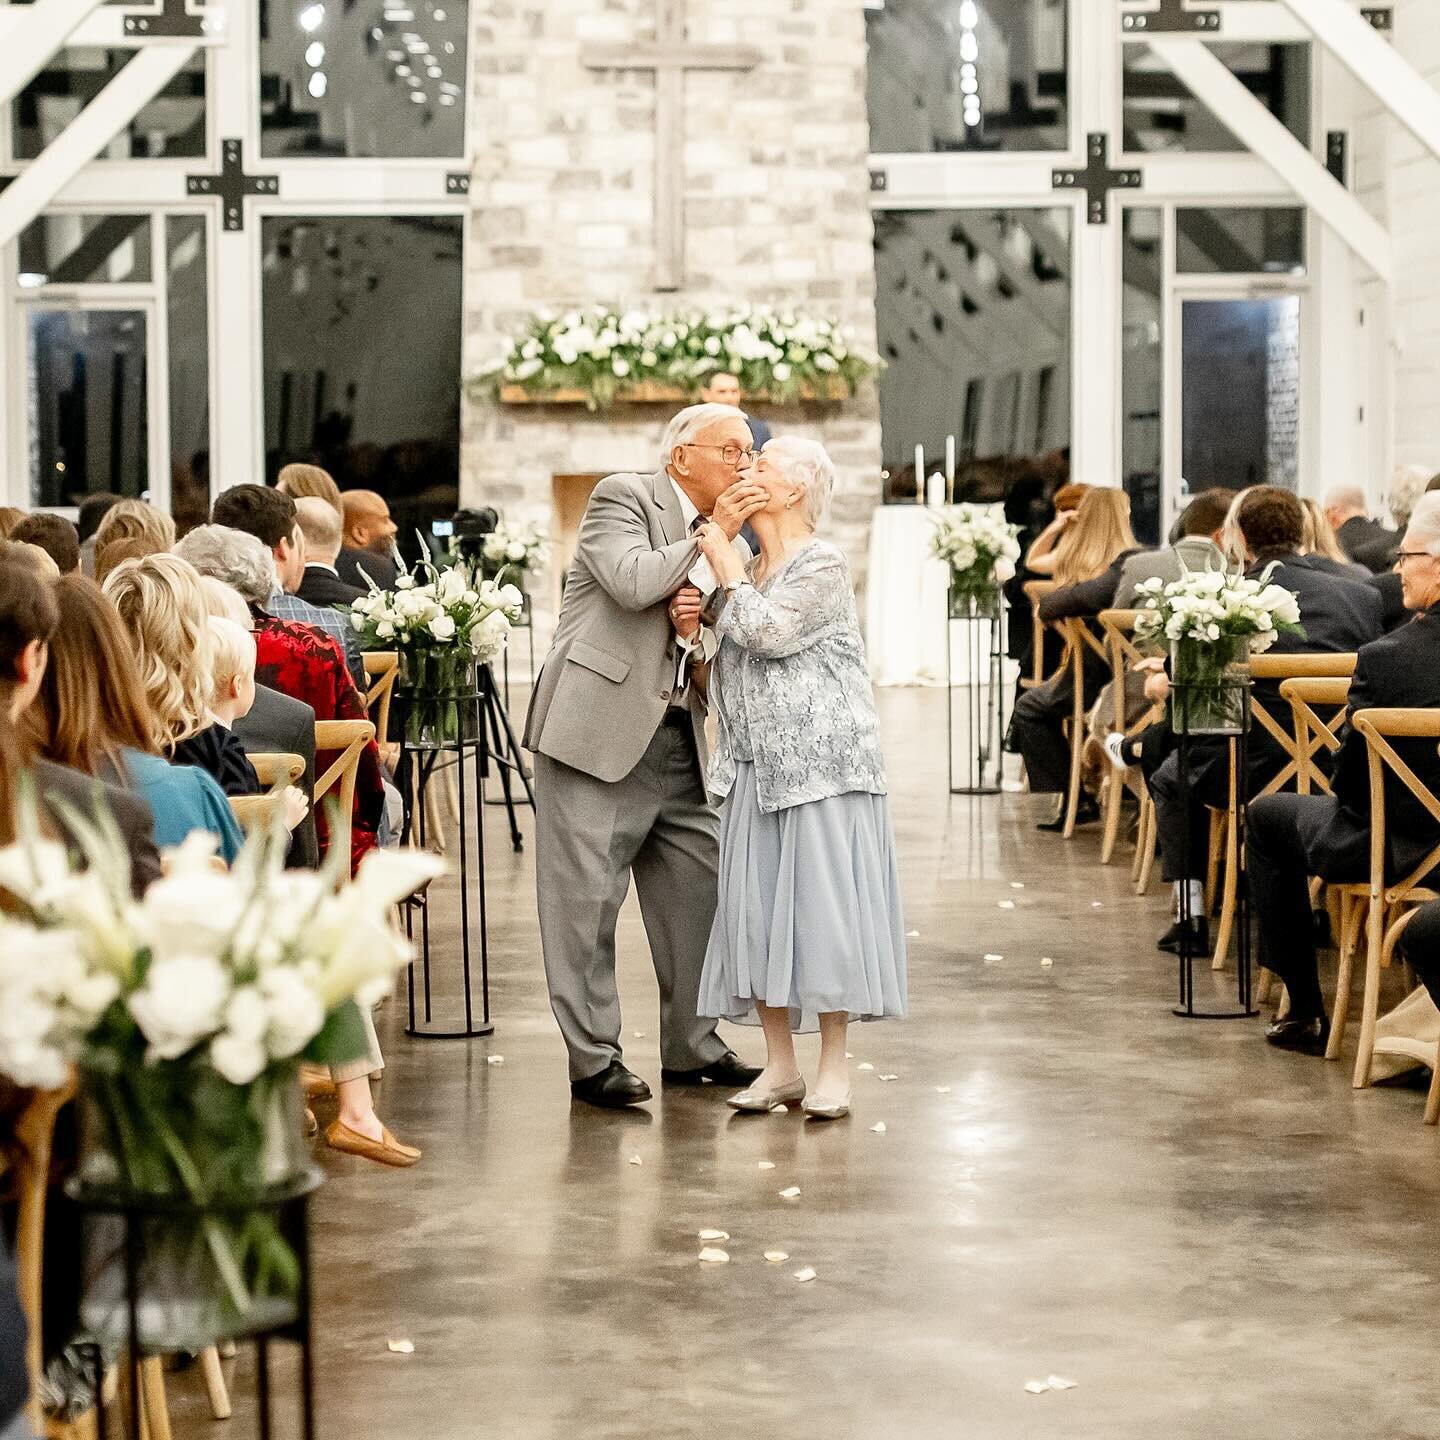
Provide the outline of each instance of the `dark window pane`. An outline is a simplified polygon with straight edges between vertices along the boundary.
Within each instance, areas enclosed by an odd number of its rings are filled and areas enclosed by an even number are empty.
[[[463,153],[468,0],[385,0],[380,4],[359,7],[350,0],[260,0],[262,154],[269,156],[306,155],[365,157],[460,157]]]
[[[31,503],[42,506],[72,505],[87,493],[103,490],[139,498],[148,490],[148,439],[146,317],[142,311],[100,309],[68,310],[34,308],[28,312],[28,403],[33,425],[31,440]]]
[[[868,45],[867,94],[872,152],[920,152],[970,150],[1068,150],[1066,0],[887,0],[881,7],[866,10]]]
[[[204,215],[173,215],[166,218],[167,318],[171,468],[171,509],[182,532],[205,521],[209,506],[209,378],[206,223]]]
[[[404,544],[412,544],[416,527],[454,513],[458,496],[461,329],[462,219],[446,217],[267,217],[263,222],[264,377],[267,468],[272,478],[286,461],[311,460],[327,467],[342,488],[370,488],[387,495]]]
[[[1053,474],[1070,436],[1070,209],[1038,209],[878,212],[876,216],[877,312],[881,349],[888,365],[880,380],[883,447],[889,499],[914,498],[914,449],[922,445],[931,471],[943,465],[947,435],[958,437],[957,498],[997,499],[1029,472]]]
[[[1123,213],[1122,244],[1123,287],[1122,308],[1122,465],[1125,487],[1131,499],[1131,521],[1137,538],[1150,545],[1160,543],[1162,464],[1162,259],[1161,210],[1153,208],[1126,208]]]
[[[121,69],[134,50],[110,51],[91,48],[73,48],[61,50],[15,100],[12,110],[14,158],[33,159],[58,135]],[[100,152],[99,159],[203,157],[205,150],[205,84],[204,53],[195,55],[156,97]]]
[[[1272,273],[1299,274],[1305,271],[1305,212],[1303,208],[1254,207],[1177,209],[1177,271],[1181,273]]]
[[[151,226],[149,214],[103,214],[64,212],[44,213],[19,236],[20,282],[23,288],[62,284],[144,282],[151,280]]]
[[[1178,151],[1195,153],[1240,152],[1248,149],[1226,125],[1186,87],[1168,66],[1146,46],[1126,43],[1123,47],[1124,143],[1128,152]],[[1302,143],[1309,145],[1311,92],[1310,75],[1310,48],[1308,44],[1219,44],[1207,46]]]

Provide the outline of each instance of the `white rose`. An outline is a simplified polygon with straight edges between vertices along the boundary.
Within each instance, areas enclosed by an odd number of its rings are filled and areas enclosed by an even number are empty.
[[[1011,560],[1002,556],[995,561],[992,574],[996,582],[1003,584],[1012,579],[1016,573],[1016,567]]]
[[[512,584],[507,584],[499,588],[495,601],[504,609],[518,609],[522,607],[524,602],[523,592],[516,586]]]
[[[430,634],[438,641],[447,642],[453,639],[456,633],[456,623],[449,615],[440,615],[430,621],[427,627]]]
[[[265,1049],[258,1039],[245,1037],[227,1031],[212,1040],[209,1053],[211,1065],[226,1081],[238,1086],[248,1085],[265,1069],[267,1058]]]
[[[183,954],[164,957],[151,964],[144,986],[129,997],[129,1009],[149,1043],[147,1059],[176,1059],[219,1028],[230,991],[229,977],[217,959],[206,954]]]
[[[296,970],[282,966],[267,971],[260,977],[260,986],[266,1002],[268,1021],[266,1036],[269,1052],[275,1059],[285,1059],[299,1053],[320,1030],[325,1022],[325,1011],[319,997]]]
[[[782,362],[774,365],[772,373],[776,380],[783,383],[791,377],[792,369],[789,364]]]
[[[527,549],[523,542],[516,541],[509,545],[506,552],[506,558],[512,562],[519,562],[525,560],[527,553]]]
[[[411,589],[416,585],[416,581],[413,575],[407,574],[402,574],[395,580],[395,588],[398,590],[407,590]]]
[[[388,619],[380,622],[376,625],[376,636],[380,639],[388,639],[393,637],[395,633],[395,627]]]
[[[157,957],[176,956],[220,955],[229,944],[245,905],[245,896],[228,873],[220,873],[208,868],[195,874],[176,867],[179,849],[168,853],[169,872],[150,886],[134,918],[139,935]]]

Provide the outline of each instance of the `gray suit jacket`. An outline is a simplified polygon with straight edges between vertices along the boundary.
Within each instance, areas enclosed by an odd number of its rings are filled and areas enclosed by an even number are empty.
[[[1219,549],[1208,537],[1196,536],[1183,539],[1174,546],[1165,549],[1141,552],[1131,556],[1124,564],[1113,602],[1113,608],[1130,609],[1136,605],[1136,587],[1144,580],[1158,577],[1169,583],[1180,578],[1183,569],[1194,571],[1225,568],[1223,557]]]
[[[670,705],[678,654],[665,603],[684,583],[700,552],[687,533],[680,503],[664,470],[651,475],[629,473],[608,476],[595,488],[583,518],[554,640],[535,685],[525,727],[524,746],[610,784],[626,777],[643,756]],[[706,761],[703,702],[692,684],[686,697],[702,767]]]
[[[305,772],[300,783],[307,796],[313,800],[315,776],[315,711],[308,704],[262,685],[257,685],[255,701],[249,714],[235,721],[233,728],[247,754],[293,753],[305,760]],[[314,868],[319,864],[318,847],[312,810],[293,833],[289,861],[292,866]]]

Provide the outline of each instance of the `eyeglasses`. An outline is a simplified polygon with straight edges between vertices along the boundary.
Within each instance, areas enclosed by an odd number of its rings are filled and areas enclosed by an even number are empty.
[[[1406,560],[1417,559],[1432,559],[1437,558],[1429,552],[1415,551],[1400,551],[1395,553],[1394,562],[1397,567]]]
[[[734,442],[721,445],[688,444],[685,448],[693,448],[705,450],[717,451],[721,454],[723,462],[733,468],[739,468],[742,462],[747,466],[754,463],[755,455],[753,448],[743,448]]]

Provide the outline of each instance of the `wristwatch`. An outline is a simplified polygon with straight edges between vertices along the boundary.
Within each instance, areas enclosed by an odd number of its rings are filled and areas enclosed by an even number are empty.
[[[726,593],[730,593],[742,586],[748,585],[750,582],[745,576],[730,580],[724,584],[723,588]]]

